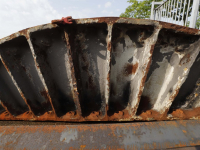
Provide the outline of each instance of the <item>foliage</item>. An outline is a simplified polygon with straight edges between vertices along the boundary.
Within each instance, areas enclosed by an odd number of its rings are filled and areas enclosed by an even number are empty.
[[[120,17],[135,18],[142,18],[140,19],[150,18],[151,10],[151,4],[153,0],[145,0],[141,1],[135,0],[128,0],[127,2],[131,4],[131,5],[126,8],[125,12],[120,15]],[[157,0],[155,1],[159,1],[161,0]]]
[[[200,29],[200,13],[199,13],[196,24],[196,28],[199,29]]]

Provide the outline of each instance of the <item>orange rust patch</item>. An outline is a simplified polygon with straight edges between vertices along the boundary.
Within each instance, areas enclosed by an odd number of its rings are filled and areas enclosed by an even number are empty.
[[[63,132],[66,128],[65,126],[50,126],[43,128],[41,128],[37,126],[30,126],[32,127],[28,126],[25,126],[22,128],[17,127],[13,126],[14,127],[9,127],[9,130],[5,130],[5,133],[4,131],[3,135],[7,135],[15,133],[17,134],[28,133],[42,132],[46,133],[50,133],[54,131],[58,132],[59,133]]]
[[[138,67],[138,63],[134,64],[135,65],[131,64],[126,64],[124,68],[124,72],[125,76],[128,76],[132,74],[136,74],[134,73],[136,72]]]
[[[108,117],[108,120],[111,121],[125,120],[127,119],[130,120],[131,116],[128,110],[123,110],[121,111],[117,112],[119,113],[114,113],[113,115]]]
[[[63,117],[62,115],[61,120],[67,120],[74,119],[79,120],[80,119],[81,121],[79,114],[78,115],[76,110],[76,112],[74,111],[69,111],[71,112],[67,112]]]
[[[30,111],[28,111],[16,117],[17,119],[28,120],[35,120],[34,117],[33,113]]]
[[[108,42],[107,46],[107,50],[110,51],[111,51],[111,42]]]
[[[53,112],[49,111],[50,112],[45,112],[43,115],[39,116],[37,120],[43,121],[48,120],[56,120],[56,116]]]
[[[146,111],[141,113],[140,116],[141,118],[142,116],[142,120],[148,120],[150,118],[160,121],[163,120],[167,120],[167,111],[166,111],[162,114],[161,114],[158,112],[154,110],[148,110]]]
[[[25,29],[18,32],[22,35],[24,35],[28,40],[29,38],[28,29],[30,28]]]
[[[180,109],[176,109],[178,110],[173,111],[171,115],[174,117],[183,118],[185,117],[183,116],[185,116],[183,111]]]
[[[5,111],[1,114],[0,115],[0,120],[10,120],[14,119],[14,117],[10,115],[11,114],[7,111]]]
[[[181,130],[184,132],[182,133],[187,133],[187,131],[185,130]]]
[[[193,117],[200,117],[200,107],[196,108],[191,109],[193,110],[188,110],[178,109],[172,112],[171,115],[174,117],[182,119],[189,119]]]
[[[84,119],[86,120],[99,120],[100,118],[100,112],[96,111],[93,112],[88,116]]]
[[[186,54],[181,60],[179,64],[182,65],[191,61],[190,54]]]

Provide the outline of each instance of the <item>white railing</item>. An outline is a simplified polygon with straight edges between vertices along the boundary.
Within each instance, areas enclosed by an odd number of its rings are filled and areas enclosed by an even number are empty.
[[[151,18],[149,19],[155,20],[167,22],[185,26],[188,26],[192,28],[195,28],[198,15],[199,6],[200,0],[164,0],[166,1],[156,2],[152,1],[151,14]],[[159,5],[158,7],[154,8],[156,6],[154,5]]]

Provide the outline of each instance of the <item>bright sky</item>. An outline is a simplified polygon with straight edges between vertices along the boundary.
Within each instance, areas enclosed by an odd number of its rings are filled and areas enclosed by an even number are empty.
[[[126,0],[0,0],[0,38],[2,38],[20,30],[30,27],[42,24],[49,23],[54,19],[61,19],[62,17],[71,16],[75,19],[80,18],[114,16],[119,16],[123,12],[124,12],[126,8],[129,4]]]

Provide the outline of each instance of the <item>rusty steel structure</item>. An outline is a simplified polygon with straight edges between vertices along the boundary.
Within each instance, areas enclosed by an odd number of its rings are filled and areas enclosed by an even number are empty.
[[[200,60],[200,34],[199,30],[163,22],[147,20],[109,17],[107,18],[98,18],[76,19],[72,20],[73,24],[60,24],[53,21],[52,23],[29,28],[13,34],[0,40],[0,112],[0,120],[19,120],[42,121],[68,121],[73,122],[96,121],[140,121],[163,120],[198,119],[200,116]]]

